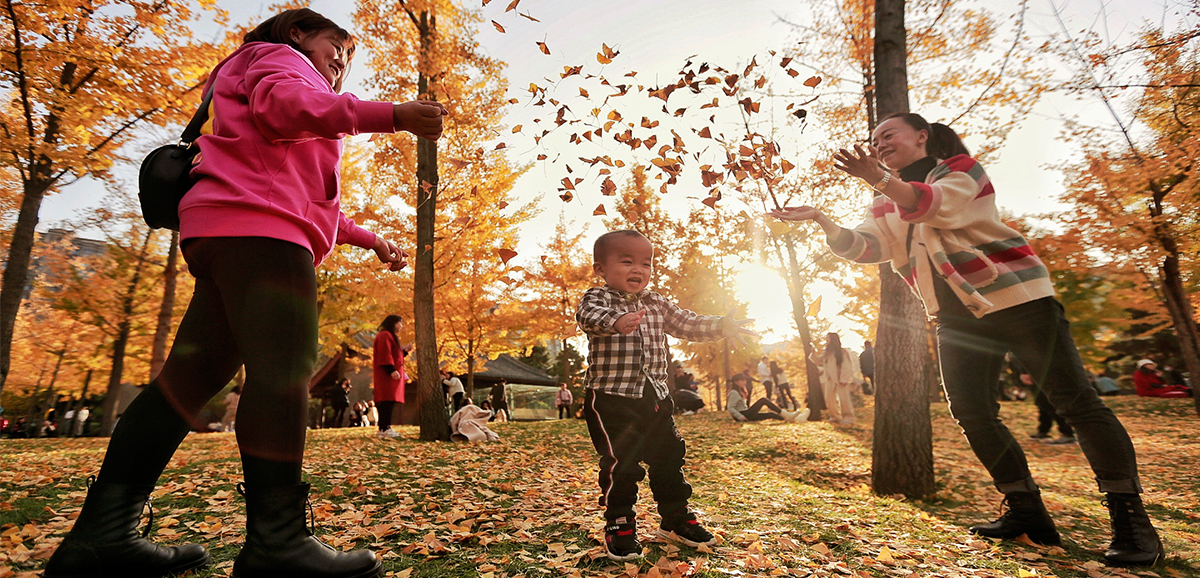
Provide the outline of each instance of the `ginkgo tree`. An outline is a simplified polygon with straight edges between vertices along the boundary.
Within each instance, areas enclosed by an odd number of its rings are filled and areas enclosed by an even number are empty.
[[[525,268],[523,288],[530,296],[525,302],[529,310],[529,323],[541,334],[560,343],[562,368],[560,374],[565,377],[571,375],[569,357],[566,353],[569,341],[580,334],[575,317],[577,304],[584,292],[593,285],[593,273],[590,247],[586,247],[582,241],[587,232],[586,227],[579,228],[573,223],[569,223],[560,215],[553,236],[542,244],[542,253],[537,263]]]
[[[1134,282],[1134,290],[1121,292],[1126,304],[1152,314],[1139,323],[1170,325],[1179,340],[1184,363],[1190,375],[1200,375],[1200,337],[1195,314],[1197,305],[1196,288],[1200,251],[1196,233],[1200,228],[1200,203],[1194,171],[1195,159],[1200,152],[1200,90],[1200,31],[1195,26],[1174,31],[1151,25],[1127,45],[1106,45],[1093,35],[1066,41],[1053,48],[1076,65],[1076,73],[1066,86],[1103,101],[1111,113],[1115,131],[1110,126],[1094,127],[1075,122],[1070,137],[1082,151],[1082,158],[1071,167],[1065,200],[1074,207],[1066,215],[1072,232],[1091,253],[1080,256],[1081,265],[1102,265]],[[1123,114],[1118,95],[1132,89],[1140,91],[1128,101],[1130,113]],[[1191,17],[1199,15],[1193,6]]]
[[[217,43],[195,39],[195,22],[202,18],[228,26],[228,15],[210,2],[164,2],[156,0],[63,0],[47,3],[6,0],[0,8],[0,90],[4,105],[0,109],[0,174],[6,190],[19,192],[16,220],[7,249],[6,264],[0,289],[0,392],[9,372],[14,324],[29,275],[30,258],[42,199],[86,174],[107,179],[109,169],[121,158],[120,146],[136,136],[138,129],[153,124],[180,123],[190,116],[199,99],[198,90],[211,67],[234,47],[235,35],[230,33]]]

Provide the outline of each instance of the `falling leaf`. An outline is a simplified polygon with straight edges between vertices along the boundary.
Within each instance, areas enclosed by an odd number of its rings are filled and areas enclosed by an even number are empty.
[[[501,33],[505,33],[506,31],[504,27],[500,24],[494,20],[491,21],[491,22],[496,30]]]
[[[494,150],[500,150],[506,148],[507,145],[505,143],[501,142],[496,145]]]
[[[611,196],[615,195],[617,188],[615,183],[611,177],[606,177],[601,186],[601,191],[603,195],[607,196]]]
[[[810,304],[807,310],[806,315],[808,317],[816,317],[820,311],[821,307],[821,296],[817,296],[815,300]]]
[[[511,259],[517,255],[517,252],[510,249],[501,248],[501,249],[496,250],[496,253],[500,258],[504,264],[507,264]]]
[[[805,120],[807,116],[807,111],[804,109],[798,109],[791,114],[801,120]]]
[[[818,76],[812,76],[805,80],[803,84],[807,87],[814,88],[822,82],[822,78]]]
[[[593,216],[607,216],[606,210],[603,204],[599,204],[593,211]]]
[[[569,191],[565,191],[561,196],[560,194],[560,199],[565,202],[570,202],[573,198],[573,194]]]
[[[546,55],[550,55],[551,53],[546,43],[540,41],[536,42],[536,43],[540,50]]]
[[[505,12],[509,12],[515,10],[521,0],[514,0],[506,7]]]
[[[533,22],[539,22],[541,21],[527,13],[519,13],[519,15]]]
[[[460,159],[450,158],[445,161],[457,169],[461,169],[468,165],[470,162]]]

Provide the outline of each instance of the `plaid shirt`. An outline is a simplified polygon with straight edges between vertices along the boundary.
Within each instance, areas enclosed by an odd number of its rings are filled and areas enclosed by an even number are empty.
[[[659,399],[667,398],[667,334],[692,341],[710,341],[723,338],[721,316],[703,316],[681,308],[659,294],[649,291],[630,294],[606,287],[596,287],[586,291],[577,309],[576,320],[589,339],[587,387],[609,394],[632,398],[641,398],[644,384],[649,381]],[[622,315],[645,309],[647,312],[638,329],[627,336],[614,330],[615,323]]]

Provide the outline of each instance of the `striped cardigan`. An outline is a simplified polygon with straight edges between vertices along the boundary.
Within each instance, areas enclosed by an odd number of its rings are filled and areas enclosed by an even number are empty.
[[[864,221],[853,229],[844,228],[826,240],[833,252],[842,258],[862,263],[879,263],[888,261],[922,300],[928,315],[933,316],[939,309],[934,287],[934,270],[944,278],[953,292],[976,317],[1055,294],[1047,269],[1021,235],[1001,221],[994,200],[994,190],[982,166],[968,155],[958,155],[940,162],[927,176],[924,183],[911,182],[918,196],[918,206],[909,212],[884,195],[877,195]]]

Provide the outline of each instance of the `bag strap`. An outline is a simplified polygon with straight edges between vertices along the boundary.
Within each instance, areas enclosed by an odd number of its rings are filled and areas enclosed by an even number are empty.
[[[200,137],[203,126],[208,120],[208,112],[213,96],[214,86],[210,86],[203,99],[198,109],[194,114],[181,135],[180,145],[189,146],[193,143]]]

